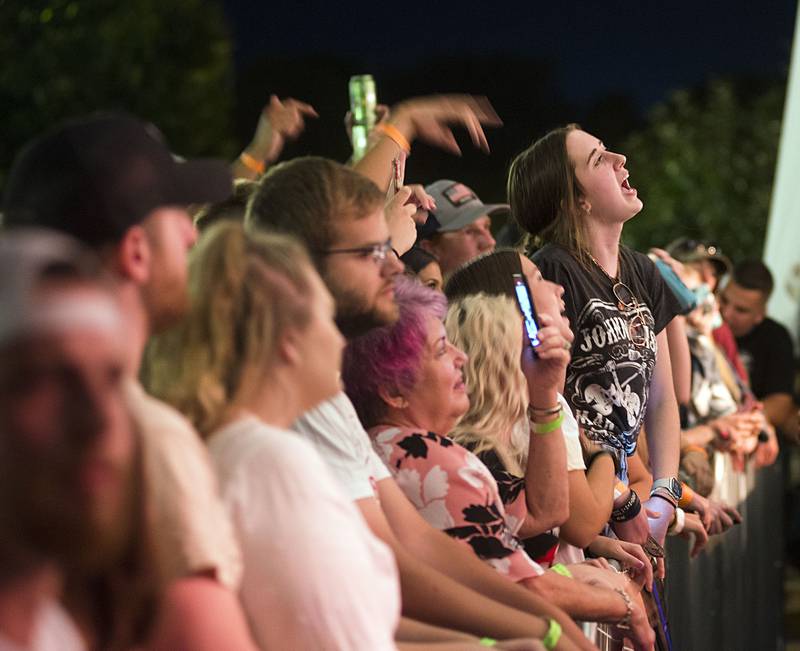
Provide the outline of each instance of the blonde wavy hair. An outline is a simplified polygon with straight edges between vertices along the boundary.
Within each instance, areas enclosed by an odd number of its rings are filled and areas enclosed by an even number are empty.
[[[310,319],[310,278],[313,268],[305,249],[291,236],[259,231],[246,231],[241,223],[222,221],[211,226],[191,253],[189,267],[190,312],[179,326],[153,339],[148,347],[143,382],[153,394],[173,405],[191,420],[204,438],[221,425],[226,410],[248,387],[248,381],[254,378],[247,370],[265,371],[273,360],[281,337],[288,327],[303,328]]]
[[[522,319],[514,300],[506,296],[494,296],[481,293],[460,298],[450,304],[445,321],[445,327],[449,340],[469,356],[464,368],[465,381],[470,401],[470,408],[450,434],[452,438],[477,454],[493,449],[510,472],[520,474],[527,452],[516,439],[514,430],[520,420],[524,420],[529,400],[526,380],[520,365],[522,350]]]

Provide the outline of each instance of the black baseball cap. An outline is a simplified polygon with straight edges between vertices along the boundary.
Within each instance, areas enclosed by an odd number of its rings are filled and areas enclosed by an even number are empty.
[[[213,202],[225,200],[232,193],[232,180],[228,164],[221,160],[203,159],[184,161],[172,155],[159,131],[152,125],[125,114],[100,114],[64,123],[30,142],[20,151],[12,166],[3,196],[3,221],[6,226],[35,226],[51,228],[68,234],[93,247],[118,242],[130,227],[139,223],[153,210],[161,206]]]

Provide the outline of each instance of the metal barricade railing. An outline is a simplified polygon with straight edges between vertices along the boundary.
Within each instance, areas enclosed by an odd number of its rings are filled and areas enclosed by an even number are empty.
[[[716,481],[713,497],[738,506],[743,516],[743,523],[710,540],[704,552],[696,559],[689,559],[687,542],[679,538],[669,538],[667,542],[668,571],[667,596],[673,647],[676,651],[767,651],[783,649],[783,474],[780,460],[768,468],[756,470],[750,465],[743,474],[733,470],[728,456],[717,453],[713,461]]]

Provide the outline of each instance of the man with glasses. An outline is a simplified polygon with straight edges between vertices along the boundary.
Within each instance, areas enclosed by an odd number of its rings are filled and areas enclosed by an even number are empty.
[[[500,576],[467,549],[427,523],[405,496],[374,451],[348,397],[343,393],[305,414],[293,428],[314,444],[347,494],[353,499],[373,532],[393,549],[401,578],[403,614],[426,622],[499,638],[530,636],[542,631],[545,622],[531,614],[555,618],[564,629],[564,637],[583,649],[588,644],[572,621],[561,611],[534,594]],[[394,279],[404,268],[390,248],[389,233],[383,210],[385,195],[371,181],[339,163],[320,158],[306,157],[280,164],[266,174],[252,199],[245,221],[248,228],[268,228],[296,235],[307,245],[314,263],[336,301],[336,320],[345,337],[352,338],[373,328],[393,323],[399,317],[394,298]]]

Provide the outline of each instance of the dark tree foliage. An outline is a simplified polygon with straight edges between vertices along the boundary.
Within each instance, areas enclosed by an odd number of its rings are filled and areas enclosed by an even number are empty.
[[[28,139],[61,120],[99,110],[124,110],[155,123],[164,133],[173,150],[183,155],[232,155],[233,149],[230,127],[232,76],[229,34],[220,5],[207,0],[0,0],[0,104],[3,113],[0,134],[0,186],[17,150]]]
[[[644,210],[625,227],[625,241],[641,251],[653,246],[663,246],[681,235],[713,241],[734,260],[746,257],[760,257],[763,248],[780,133],[785,84],[715,81],[698,91],[677,91],[669,101],[656,107],[649,116],[648,126],[629,137],[621,149],[627,156],[631,179],[645,205]]]

